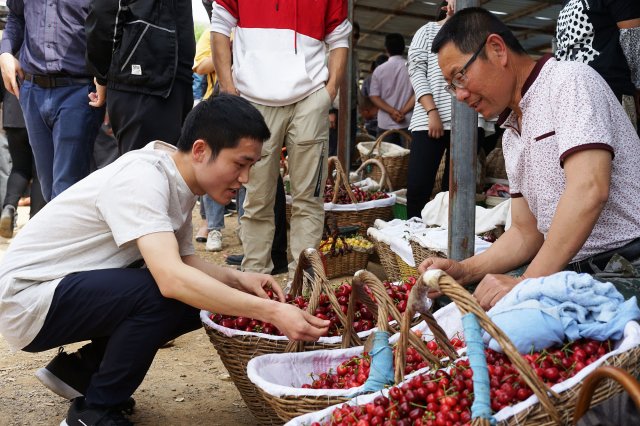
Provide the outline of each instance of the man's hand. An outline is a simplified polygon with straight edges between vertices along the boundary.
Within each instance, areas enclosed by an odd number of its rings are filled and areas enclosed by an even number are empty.
[[[219,83],[220,91],[221,93],[225,93],[239,96],[241,94],[240,93],[235,86],[233,82],[234,81],[231,81],[224,84],[221,82]]]
[[[428,133],[430,138],[437,139],[441,138],[444,134],[444,130],[442,122],[439,114],[437,110],[433,110],[429,115]]]
[[[337,95],[338,90],[337,89],[334,85],[327,84],[325,87],[330,97],[331,101],[332,104]]]
[[[318,318],[300,309],[293,305],[284,303],[280,303],[275,316],[271,323],[275,325],[279,330],[291,340],[313,341],[317,340],[328,332],[330,321]]]
[[[497,302],[516,286],[520,282],[522,281],[522,278],[518,278],[507,275],[491,274],[487,274],[483,280],[479,284],[474,293],[474,297],[476,298],[483,309],[488,310],[494,306]]]
[[[403,114],[399,111],[394,109],[390,115],[393,120],[398,123],[400,123],[404,122],[405,118],[404,114]]]
[[[106,93],[107,89],[106,86],[101,85],[98,83],[96,78],[94,78],[94,83],[96,87],[96,91],[88,94],[89,100],[89,105],[93,107],[98,108],[104,105],[106,101]]]
[[[265,288],[270,286],[273,291],[281,302],[285,302],[285,297],[283,291],[271,275],[249,272],[242,272],[238,274],[238,289],[248,293],[256,295],[262,298],[268,298]]]
[[[19,98],[19,85],[16,76],[21,80],[24,80],[24,73],[17,59],[11,54],[7,52],[0,54],[0,69],[2,74],[3,82],[7,91]]]
[[[465,276],[466,272],[462,264],[454,260],[434,257],[425,259],[419,266],[418,270],[421,274],[428,270],[439,269],[443,271],[453,278],[454,280],[459,281]],[[430,298],[436,298],[442,295],[441,293],[430,290],[429,295]]]

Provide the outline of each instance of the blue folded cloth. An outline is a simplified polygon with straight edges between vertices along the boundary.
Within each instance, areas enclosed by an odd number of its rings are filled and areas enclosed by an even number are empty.
[[[526,353],[532,350],[537,351],[565,341],[586,338],[602,341],[608,339],[620,339],[623,335],[624,328],[627,322],[640,319],[640,310],[634,297],[626,301],[612,283],[598,281],[588,274],[564,271],[546,277],[527,279],[520,283],[494,306],[488,313],[493,322],[506,333],[521,353]],[[484,339],[491,349],[502,351],[497,343],[485,332]]]

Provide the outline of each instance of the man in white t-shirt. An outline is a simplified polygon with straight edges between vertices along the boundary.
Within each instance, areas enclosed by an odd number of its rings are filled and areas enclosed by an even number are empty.
[[[426,259],[419,269],[443,269],[463,284],[480,283],[475,294],[484,308],[490,308],[522,279],[544,276],[566,269],[594,273],[602,270],[616,253],[635,263],[640,257],[640,196],[640,141],[618,100],[602,78],[587,65],[573,62],[558,62],[547,55],[536,62],[529,57],[506,26],[488,11],[478,8],[469,8],[456,13],[442,28],[434,40],[432,50],[438,53],[439,65],[448,84],[445,89],[487,118],[500,115],[499,123],[504,127],[503,148],[512,197],[512,226],[489,250],[458,263],[451,260]],[[525,274],[517,278],[503,274],[528,263]]]
[[[270,275],[243,272],[210,264],[196,256],[192,242],[192,212],[197,196],[206,194],[223,205],[229,202],[239,187],[247,182],[250,168],[259,160],[263,141],[269,138],[270,133],[260,113],[248,102],[236,96],[224,95],[198,104],[186,119],[177,148],[160,141],[152,142],[142,149],[129,153],[74,185],[51,202],[22,229],[9,248],[0,267],[0,332],[12,347],[30,352],[37,352],[84,340],[93,341],[72,355],[62,352],[46,367],[38,371],[37,377],[54,392],[73,400],[64,425],[128,424],[120,410],[132,408],[134,402],[130,397],[142,381],[159,347],[168,341],[200,327],[199,310],[204,309],[225,314],[253,317],[272,323],[293,340],[315,340],[327,330],[328,324],[291,305],[268,300],[264,287],[271,286],[283,301],[283,293]]]

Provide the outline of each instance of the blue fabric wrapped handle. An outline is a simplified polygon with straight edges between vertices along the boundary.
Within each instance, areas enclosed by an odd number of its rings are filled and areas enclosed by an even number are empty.
[[[375,392],[384,388],[385,386],[394,384],[393,355],[393,351],[389,342],[390,332],[376,331],[374,335],[373,347],[370,352],[371,360],[369,376],[362,389],[358,392],[349,396],[352,397],[365,393]]]
[[[496,423],[491,413],[490,398],[490,386],[489,375],[486,361],[481,329],[475,314],[469,313],[462,317],[462,321],[470,366],[473,372],[474,400],[472,406],[472,418],[479,418],[489,419],[492,425]]]

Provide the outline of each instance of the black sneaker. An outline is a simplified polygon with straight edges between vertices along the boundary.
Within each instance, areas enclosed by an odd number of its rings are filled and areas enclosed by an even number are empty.
[[[121,412],[118,408],[104,408],[90,407],[86,405],[84,398],[75,398],[72,402],[66,418],[60,424],[60,426],[130,426],[134,425]]]
[[[54,358],[47,366],[38,370],[35,374],[39,381],[49,389],[60,396],[67,399],[72,400],[84,396],[89,385],[92,376],[98,368],[100,362],[92,348],[91,343],[82,347],[76,352],[70,354],[65,352],[63,347],[60,347],[58,354]],[[135,400],[130,397],[126,402],[117,407],[119,411],[129,414],[132,414],[135,404]]]
[[[40,382],[55,393],[67,399],[71,400],[83,396],[90,383],[91,377],[96,370],[98,366],[89,366],[84,363],[78,352],[70,354],[65,352],[62,346],[54,359],[48,363],[46,367],[38,369],[35,374]]]

